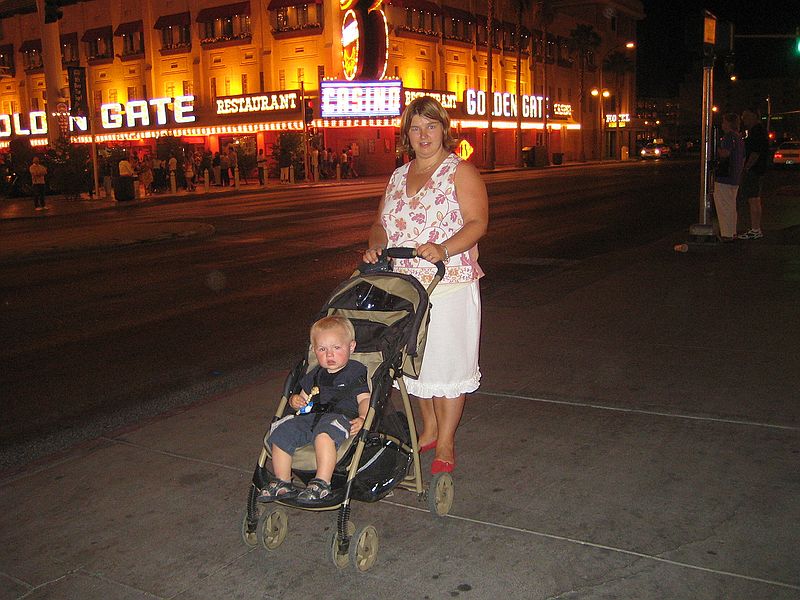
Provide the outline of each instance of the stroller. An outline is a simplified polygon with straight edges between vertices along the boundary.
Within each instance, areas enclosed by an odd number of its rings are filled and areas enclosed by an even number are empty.
[[[391,272],[390,258],[411,258],[417,254],[411,248],[390,248],[385,251],[376,265],[364,263],[335,290],[317,317],[337,315],[349,318],[356,332],[356,349],[351,357],[367,367],[370,392],[370,404],[364,425],[360,432],[343,443],[337,453],[337,463],[331,481],[332,492],[323,502],[312,507],[300,504],[294,499],[282,499],[265,505],[256,502],[257,495],[274,477],[267,467],[270,449],[265,441],[255,468],[241,525],[241,534],[246,545],[254,547],[260,544],[267,550],[276,550],[285,539],[288,529],[288,514],[284,507],[320,511],[339,511],[329,544],[329,558],[342,570],[352,563],[358,571],[366,571],[374,565],[378,550],[378,535],[374,526],[368,525],[357,530],[350,520],[351,501],[376,502],[397,488],[415,492],[435,516],[445,516],[452,506],[454,487],[450,473],[437,473],[426,488],[422,480],[417,436],[410,401],[402,376],[418,377],[424,351],[430,307],[429,295],[444,275],[444,262],[435,263],[438,271],[427,290],[412,276]],[[313,349],[287,376],[273,423],[292,411],[287,400],[299,390],[300,378],[317,364]],[[293,476],[306,484],[315,476],[316,463],[313,443],[295,451],[292,467]],[[402,398],[402,410],[396,411],[392,405],[392,389],[395,382]]]

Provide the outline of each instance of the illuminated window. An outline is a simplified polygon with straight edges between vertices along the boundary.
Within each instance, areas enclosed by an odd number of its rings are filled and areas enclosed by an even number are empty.
[[[23,53],[23,61],[24,69],[27,70],[42,68],[43,64],[41,51],[34,49]]]
[[[210,94],[212,99],[216,99],[217,95],[217,88],[216,79],[217,78],[213,77],[210,80]]]
[[[304,82],[304,68],[300,66],[297,70],[297,81],[300,82]]]
[[[297,31],[312,28],[317,28],[322,26],[322,15],[323,8],[322,3],[310,3],[306,4],[300,4],[296,6],[283,7],[269,10],[272,14],[271,19],[275,32],[283,33]]]
[[[61,51],[62,63],[77,63],[79,60],[79,54],[77,34],[69,34],[61,36]]]
[[[127,87],[127,99],[128,101],[132,100],[137,99],[136,88],[135,86],[131,86]]]
[[[183,80],[182,83],[182,91],[184,96],[191,95],[193,95],[193,85],[192,81],[187,80]]]
[[[117,90],[115,89],[109,89],[109,95],[108,93],[109,103],[117,102],[118,101],[118,97]]]
[[[280,71],[279,69],[279,90],[286,90],[285,70],[281,69]]]
[[[241,93],[243,94],[247,94],[248,92],[248,76],[245,72],[241,76]]]

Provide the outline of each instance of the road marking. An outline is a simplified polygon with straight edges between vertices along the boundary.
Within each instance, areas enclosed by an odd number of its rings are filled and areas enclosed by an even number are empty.
[[[689,420],[749,426],[791,431],[800,431],[800,426],[785,425],[740,419],[713,417],[680,413],[675,413],[637,409],[571,401],[548,399],[512,394],[478,391],[474,393],[494,397],[528,400],[535,402],[570,406],[617,412],[639,414]]]
[[[800,590],[800,585],[733,572],[714,569],[680,561],[676,561],[658,556],[587,541],[574,538],[507,525],[480,520],[452,514],[447,514],[446,518],[485,526],[579,545],[618,553],[663,563],[683,568],[719,575],[796,590]],[[411,506],[384,499],[380,502],[414,511],[428,513],[428,509]]]

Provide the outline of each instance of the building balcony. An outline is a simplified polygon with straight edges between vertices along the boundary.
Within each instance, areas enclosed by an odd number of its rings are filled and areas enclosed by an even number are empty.
[[[167,45],[162,46],[159,51],[162,56],[166,56],[187,53],[191,51],[192,46],[191,42],[184,42],[182,43],[175,43]]]
[[[118,55],[119,59],[124,62],[136,60],[144,59],[145,55],[143,49],[141,49]]]
[[[212,49],[247,44],[251,43],[252,39],[252,34],[249,32],[240,34],[217,36],[219,37],[207,38],[201,39],[201,45],[203,49]]]
[[[286,39],[296,37],[308,36],[321,34],[323,30],[322,23],[317,22],[315,23],[307,23],[303,25],[291,26],[283,27],[279,29],[273,29],[272,34],[275,39]]]
[[[110,53],[106,54],[100,54],[93,56],[87,57],[87,64],[93,66],[100,65],[104,65],[113,63],[114,59],[114,55]]]
[[[397,25],[394,30],[396,36],[405,38],[418,39],[424,41],[438,41],[440,34],[436,31],[419,28],[410,27],[402,25]]]

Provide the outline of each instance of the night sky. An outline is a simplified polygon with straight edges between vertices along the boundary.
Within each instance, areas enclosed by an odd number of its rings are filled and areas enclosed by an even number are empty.
[[[647,17],[638,26],[637,73],[639,96],[676,96],[679,85],[693,60],[693,53],[686,46],[686,29],[689,19],[701,20],[702,9],[708,9],[720,19],[734,22],[735,34],[794,34],[795,28],[800,25],[800,1],[790,0],[761,2],[756,0],[642,0]],[[794,39],[735,39],[735,73],[744,79],[762,76],[778,76],[788,74],[800,78],[800,57],[794,53]]]

